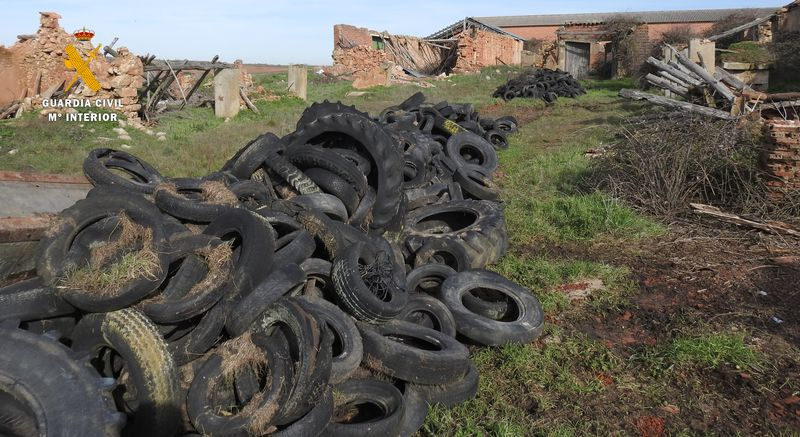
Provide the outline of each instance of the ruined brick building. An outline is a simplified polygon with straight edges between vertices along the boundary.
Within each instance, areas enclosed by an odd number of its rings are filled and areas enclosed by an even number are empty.
[[[428,76],[454,72],[473,72],[487,66],[520,64],[524,38],[471,18],[466,18],[425,38],[397,35],[341,24],[334,26],[333,74],[353,74],[357,78],[392,75]]]
[[[742,9],[721,9],[594,13],[509,16],[477,17],[480,21],[518,35],[527,40],[537,40],[543,42],[542,46],[558,51],[553,62],[546,66],[556,66],[569,72],[578,77],[583,77],[610,59],[612,50],[604,36],[603,25],[611,20],[630,20],[640,23],[633,31],[634,57],[637,53],[641,56],[648,52],[650,44],[660,41],[664,33],[679,28],[687,28],[697,34],[701,34],[711,28],[713,24],[733,14],[750,15],[760,17],[774,14],[777,8],[746,8]],[[534,62],[543,62],[538,59]]]
[[[42,97],[69,82],[76,72],[66,68],[64,62],[67,58],[65,47],[71,43],[78,51],[83,59],[87,59],[90,51],[94,48],[90,41],[81,41],[59,26],[60,15],[54,12],[40,12],[40,27],[34,35],[20,35],[17,42],[9,47],[0,46],[0,107],[14,100],[23,101],[23,111],[41,105]],[[89,68],[102,86],[96,93],[87,87],[79,85],[70,89],[70,93],[75,96],[102,99],[119,99],[123,102],[120,112],[130,118],[136,118],[140,106],[137,100],[137,90],[144,82],[144,72],[141,60],[125,48],[121,47],[116,50],[117,57],[106,59],[101,51],[89,64]]]

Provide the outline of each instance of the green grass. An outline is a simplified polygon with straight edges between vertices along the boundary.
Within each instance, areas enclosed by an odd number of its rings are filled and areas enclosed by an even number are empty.
[[[721,60],[725,62],[739,62],[757,64],[767,64],[773,62],[773,57],[769,49],[762,44],[752,41],[743,41],[731,44],[728,48],[731,52],[723,52],[720,56]]]
[[[745,369],[752,369],[760,366],[764,356],[745,344],[744,334],[712,333],[698,336],[688,336],[676,338],[668,350],[668,354],[673,358],[676,363],[687,363],[710,367],[716,367],[723,362]]]
[[[450,409],[439,407],[433,408],[423,429],[426,435],[500,435],[514,436],[535,434],[540,435],[549,434],[553,422],[539,418],[553,411],[578,409],[581,401],[590,398],[606,389],[598,375],[602,372],[612,371],[622,365],[622,361],[603,345],[580,334],[569,333],[549,324],[545,335],[552,343],[541,345],[510,345],[494,348],[482,348],[474,351],[472,357],[478,368],[481,376],[478,396],[474,399]],[[587,424],[566,422],[559,425],[567,435],[585,428]]]
[[[309,101],[338,100],[374,114],[401,101],[417,91],[424,91],[429,101],[470,102],[485,116],[515,115],[522,125],[518,134],[511,137],[509,149],[501,152],[498,172],[511,246],[509,253],[492,269],[534,291],[548,316],[542,342],[491,348],[472,347],[472,358],[480,370],[481,380],[477,398],[452,409],[433,407],[421,433],[425,435],[492,436],[548,435],[565,436],[601,435],[620,430],[619,424],[609,424],[596,400],[612,390],[600,376],[606,374],[619,381],[633,378],[626,372],[640,363],[627,360],[599,339],[592,338],[575,327],[581,323],[621,312],[636,288],[630,269],[584,256],[597,244],[627,245],[664,232],[664,227],[601,193],[585,187],[591,161],[583,155],[585,151],[613,141],[611,128],[626,116],[641,110],[641,106],[623,102],[615,95],[620,88],[632,86],[630,80],[585,82],[588,94],[575,99],[561,99],[549,106],[538,100],[518,99],[506,103],[491,97],[492,90],[520,71],[512,68],[488,68],[477,74],[456,76],[431,82],[435,87],[423,89],[412,85],[373,88],[360,96],[346,95],[353,89],[348,82],[325,82],[311,73],[309,80]],[[267,74],[254,77],[256,83],[282,98],[274,101],[255,100],[261,114],[243,111],[228,122],[215,118],[208,108],[192,108],[162,115],[152,130],[166,132],[167,142],[130,128],[130,151],[170,176],[199,176],[218,169],[236,150],[266,130],[281,136],[290,133],[307,103],[286,94],[286,75]],[[118,147],[122,144],[111,131],[114,125],[73,125],[65,123],[49,123],[29,115],[20,120],[0,122],[1,154],[10,142],[20,151],[12,156],[0,155],[0,168],[79,174],[85,154],[94,147]],[[571,302],[560,286],[598,278],[604,285],[583,300]],[[106,142],[96,141],[99,135],[113,138]],[[658,351],[666,361],[673,355]]]
[[[592,279],[600,279],[605,286],[591,295],[588,302],[596,307],[608,310],[616,308],[625,303],[625,298],[634,288],[629,278],[630,273],[626,268],[577,259],[552,259],[542,256],[519,256],[512,253],[502,258],[498,264],[492,267],[495,271],[516,282],[534,291],[546,312],[561,313],[569,310],[572,306],[566,293],[557,289],[557,286]]]

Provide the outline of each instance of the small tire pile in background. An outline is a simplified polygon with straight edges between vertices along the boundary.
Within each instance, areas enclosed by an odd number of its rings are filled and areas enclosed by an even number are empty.
[[[556,101],[558,97],[568,97],[573,98],[586,93],[578,81],[569,73],[558,70],[552,70],[544,68],[527,71],[522,73],[517,77],[498,87],[491,96],[507,101],[517,98],[524,98],[541,99],[548,103]]]
[[[168,178],[134,155],[109,149],[94,149],[84,162],[84,173],[95,186],[86,197],[64,211],[39,244],[36,277],[0,289],[0,434],[29,436],[68,430],[71,435],[175,436],[195,433],[216,436],[412,435],[423,425],[430,404],[452,406],[475,396],[480,378],[466,346],[532,342],[543,330],[543,312],[534,294],[484,267],[497,261],[508,248],[505,220],[491,176],[497,165],[496,150],[517,127],[514,118],[482,119],[470,104],[427,104],[420,93],[374,118],[340,103],[319,102],[306,109],[293,133],[283,138],[267,133],[246,144],[219,171],[200,178]]]

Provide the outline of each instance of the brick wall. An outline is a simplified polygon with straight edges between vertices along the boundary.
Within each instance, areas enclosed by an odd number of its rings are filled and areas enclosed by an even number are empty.
[[[768,185],[779,190],[800,190],[800,120],[782,120],[767,120],[764,126],[767,145],[763,157],[763,163],[766,170],[774,179],[767,182]]]
[[[361,28],[350,25],[342,24],[338,24],[334,26],[334,50],[337,48],[350,48],[357,46],[371,47],[372,43],[372,36],[374,32],[366,28]]]
[[[517,65],[521,64],[522,42],[510,37],[491,32],[475,29],[471,29],[458,35],[458,57],[454,68],[454,72],[466,72],[477,71],[486,66],[503,65]]]

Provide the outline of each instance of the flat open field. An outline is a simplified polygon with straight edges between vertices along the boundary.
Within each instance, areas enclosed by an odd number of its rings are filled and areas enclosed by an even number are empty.
[[[800,267],[797,241],[784,241],[751,232],[680,218],[667,222],[640,213],[585,184],[593,162],[583,152],[614,141],[613,131],[623,118],[650,110],[615,96],[626,81],[586,82],[588,94],[575,99],[562,98],[549,107],[540,101],[518,99],[507,103],[491,98],[491,92],[515,71],[488,69],[478,74],[434,82],[435,87],[423,90],[430,101],[472,102],[481,113],[491,116],[513,115],[520,120],[520,132],[510,139],[510,148],[499,153],[500,165],[496,178],[501,186],[511,244],[510,252],[493,268],[534,291],[544,306],[547,322],[545,332],[533,345],[473,349],[472,356],[480,371],[481,381],[477,398],[453,409],[433,408],[422,430],[423,435],[571,436],[600,435],[799,435],[800,431]],[[131,141],[117,140],[111,123],[76,124],[50,123],[30,115],[0,124],[0,169],[80,174],[85,153],[96,147],[120,148],[122,144],[169,176],[198,176],[217,169],[240,147],[265,130],[281,135],[291,132],[306,102],[287,97],[274,101],[256,101],[260,115],[245,111],[229,122],[214,118],[210,109],[196,108],[165,114],[152,129],[166,133],[167,142],[130,128]],[[373,114],[421,89],[411,86],[379,88],[357,97],[345,97],[351,86],[344,82],[322,83],[310,77],[309,100],[341,100]],[[257,74],[255,81],[280,95],[287,85],[284,74]]]

